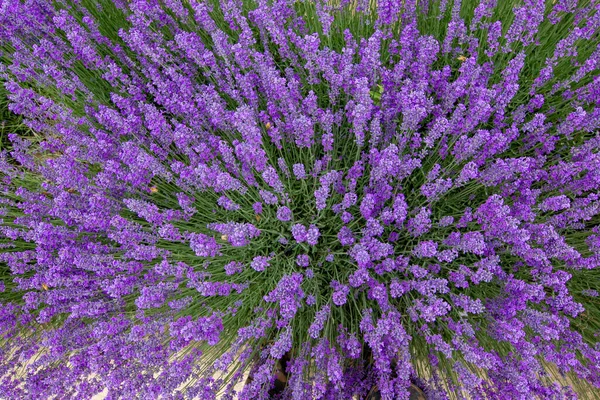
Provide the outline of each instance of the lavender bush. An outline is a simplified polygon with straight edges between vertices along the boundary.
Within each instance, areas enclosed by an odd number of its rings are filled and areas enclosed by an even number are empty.
[[[570,399],[600,390],[600,273],[600,107],[600,6],[590,1],[437,1],[145,0],[1,0],[0,9],[1,74],[11,106],[43,140],[37,142],[12,134],[10,151],[1,152],[0,398],[88,398],[107,387],[109,398],[264,399],[273,384],[276,361],[289,353],[287,386],[282,399],[350,399],[378,386],[384,399],[408,399],[408,385],[417,378],[427,382],[429,398],[516,399]],[[235,388],[249,370],[253,379],[238,394]]]

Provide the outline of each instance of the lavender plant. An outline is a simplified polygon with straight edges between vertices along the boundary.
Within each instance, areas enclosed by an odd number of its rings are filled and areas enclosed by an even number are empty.
[[[599,116],[600,8],[596,2],[567,0],[547,1],[310,1],[56,0],[3,0],[0,4],[1,73],[14,112],[44,138],[39,144],[11,134],[11,151],[2,153],[0,328],[0,398],[88,398],[107,387],[109,398],[268,399],[277,361],[287,355],[287,385],[280,397],[298,399],[364,397],[375,383],[384,399],[408,399],[408,387],[416,378],[427,382],[429,398],[556,399],[583,397],[600,389],[600,302],[600,198]],[[248,372],[253,379],[238,390]]]

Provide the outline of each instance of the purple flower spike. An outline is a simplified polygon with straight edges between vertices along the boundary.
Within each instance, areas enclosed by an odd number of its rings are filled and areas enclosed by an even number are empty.
[[[291,220],[292,214],[291,210],[287,207],[283,206],[277,209],[277,218],[281,221],[285,222]]]
[[[306,240],[309,245],[313,246],[317,245],[318,240],[320,236],[320,232],[318,228],[314,225],[311,224],[307,231],[306,236]]]
[[[308,255],[306,254],[301,254],[296,257],[296,262],[299,266],[304,267],[308,267],[310,262],[310,259]]]
[[[297,242],[301,243],[307,240],[307,231],[306,227],[300,224],[294,224],[291,229],[292,235]]]

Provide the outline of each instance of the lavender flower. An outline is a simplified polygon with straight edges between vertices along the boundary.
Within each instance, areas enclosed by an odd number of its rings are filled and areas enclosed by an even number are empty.
[[[308,267],[310,263],[310,259],[308,255],[306,254],[301,254],[296,257],[296,262],[299,266],[304,267]]]
[[[287,207],[283,206],[277,209],[277,218],[281,221],[285,222],[290,220],[292,216],[292,214],[291,210]]]
[[[287,363],[285,399],[346,399],[362,396],[376,383],[383,399],[405,398],[410,383],[427,381],[428,397],[575,398],[578,388],[594,394],[600,387],[597,300],[600,289],[595,272],[600,264],[599,70],[600,8],[591,2],[525,0],[514,7],[495,0],[422,2],[406,1],[313,2],[315,6],[286,1],[218,2],[153,1],[55,2],[4,0],[0,17],[0,76],[8,106],[35,135],[9,133],[1,124],[0,175],[0,277],[0,398],[90,398],[106,388],[109,398],[265,398],[275,391],[273,370]],[[577,374],[577,388],[548,377]],[[554,365],[558,374],[548,375],[547,365]],[[486,371],[486,381],[472,371]]]
[[[301,179],[305,179],[306,176],[304,164],[294,164],[293,167],[293,172],[296,178],[296,179],[300,180]]]
[[[270,257],[262,256],[258,256],[254,257],[251,263],[251,267],[255,270],[260,272],[265,270],[269,265]]]
[[[315,225],[311,224],[306,232],[306,240],[309,245],[313,246],[317,245],[318,240],[320,236],[320,232],[318,228]]]
[[[297,242],[300,243],[306,241],[307,237],[307,231],[306,227],[300,224],[296,224],[292,226],[291,231],[292,235]]]

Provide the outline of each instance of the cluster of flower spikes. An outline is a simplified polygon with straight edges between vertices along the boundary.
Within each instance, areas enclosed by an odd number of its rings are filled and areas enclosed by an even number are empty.
[[[600,257],[600,163],[598,134],[600,90],[599,6],[590,3],[526,1],[393,1],[328,3],[260,0],[256,2],[152,0],[82,2],[70,1],[3,0],[0,9],[1,70],[13,110],[44,138],[37,144],[13,135],[12,152],[2,154],[2,272],[0,320],[0,398],[89,397],[106,388],[110,398],[267,398],[277,360],[290,353],[288,384],[282,398],[304,399],[361,397],[376,383],[384,399],[407,399],[409,382],[417,376],[428,381],[430,398],[446,398],[456,392],[472,398],[576,398],[573,388],[557,383],[547,368],[550,364],[573,381],[600,388],[600,352],[589,309],[598,310],[597,292]],[[253,379],[239,389],[250,369]]]

